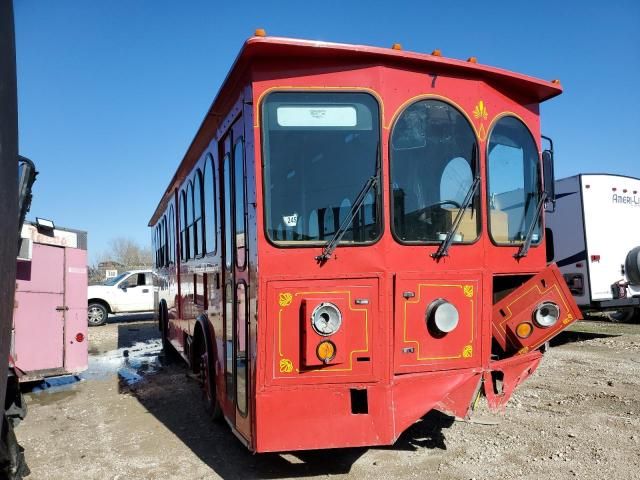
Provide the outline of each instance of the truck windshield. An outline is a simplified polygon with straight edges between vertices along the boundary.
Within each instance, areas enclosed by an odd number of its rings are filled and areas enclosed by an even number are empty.
[[[126,276],[129,275],[130,272],[127,271],[115,277],[106,280],[101,284],[107,286],[112,286],[119,282],[121,280]]]
[[[536,212],[541,193],[541,175],[538,151],[534,139],[524,123],[515,117],[507,116],[499,120],[491,132],[488,150],[488,187],[489,209],[489,230],[494,243],[507,245],[520,244],[524,241],[532,222],[537,222],[531,237],[531,244],[537,244],[541,241],[540,223]]]
[[[277,92],[269,95],[263,105],[263,146],[265,205],[265,226],[268,239],[279,245],[324,244],[332,237],[350,211],[353,203],[367,182],[377,171],[378,144],[380,137],[378,104],[371,95],[364,93],[330,92]],[[368,193],[339,243],[355,244],[372,242],[380,236],[380,181]]]

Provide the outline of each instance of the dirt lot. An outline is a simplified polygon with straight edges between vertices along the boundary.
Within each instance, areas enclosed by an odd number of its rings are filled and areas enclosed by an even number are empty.
[[[456,421],[441,414],[430,414],[404,434],[394,446],[387,448],[353,449],[286,454],[250,455],[225,426],[195,419],[205,417],[198,386],[181,365],[163,366],[157,329],[151,321],[128,321],[90,329],[90,367],[82,382],[28,394],[29,415],[17,431],[34,479],[168,479],[334,477],[371,478],[511,479],[640,479],[640,325],[620,325],[597,322],[582,322],[571,332],[565,333],[549,351],[537,373],[512,397],[504,416],[492,415],[481,407],[471,422]]]

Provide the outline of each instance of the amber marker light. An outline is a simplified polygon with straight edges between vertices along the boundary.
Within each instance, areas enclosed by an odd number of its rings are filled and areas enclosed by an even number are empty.
[[[558,79],[553,79],[552,82],[553,84],[558,85],[560,84],[560,80]]]
[[[432,56],[436,56],[441,57],[442,55],[442,53],[440,49],[434,49],[431,54]]]
[[[316,351],[317,356],[319,360],[326,364],[335,358],[336,348],[332,341],[325,340],[318,344]]]
[[[264,37],[266,36],[266,32],[265,29],[259,28],[255,30],[254,35],[254,36],[259,37]]]
[[[477,62],[477,57],[473,56],[472,56],[467,59],[467,62],[476,64]]]
[[[393,43],[392,47],[390,47],[394,50],[402,50],[402,45],[399,43]]]
[[[531,323],[527,322],[523,322],[523,323],[518,324],[516,328],[516,332],[517,336],[523,339],[525,339],[529,337],[533,331],[533,327]]]

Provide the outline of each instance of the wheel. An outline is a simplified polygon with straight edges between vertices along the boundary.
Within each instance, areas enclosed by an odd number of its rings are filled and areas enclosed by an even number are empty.
[[[197,353],[199,362],[198,369],[200,384],[203,391],[203,396],[206,408],[208,412],[214,420],[218,420],[222,418],[222,412],[216,394],[216,387],[215,376],[210,360],[207,344],[204,338],[200,337],[199,348]]]
[[[636,313],[634,307],[628,308],[622,308],[618,310],[604,313],[611,322],[617,322],[615,323],[621,322],[625,323],[631,321]]]
[[[22,480],[23,477],[29,475],[30,471],[24,459],[24,449],[19,445],[13,429],[13,423],[4,415],[2,430],[2,434],[0,440],[0,478],[11,480]]]
[[[99,303],[90,303],[88,306],[88,326],[99,326],[105,324],[108,317],[108,313],[107,309],[103,304]]]

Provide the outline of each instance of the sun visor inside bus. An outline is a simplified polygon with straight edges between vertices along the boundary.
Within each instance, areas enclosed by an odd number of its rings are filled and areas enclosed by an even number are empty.
[[[360,103],[335,103],[323,102],[319,103],[309,102],[268,102],[266,106],[266,115],[268,115],[268,129],[273,130],[345,130],[352,131],[356,130],[369,131],[373,129],[373,123],[370,108]]]

